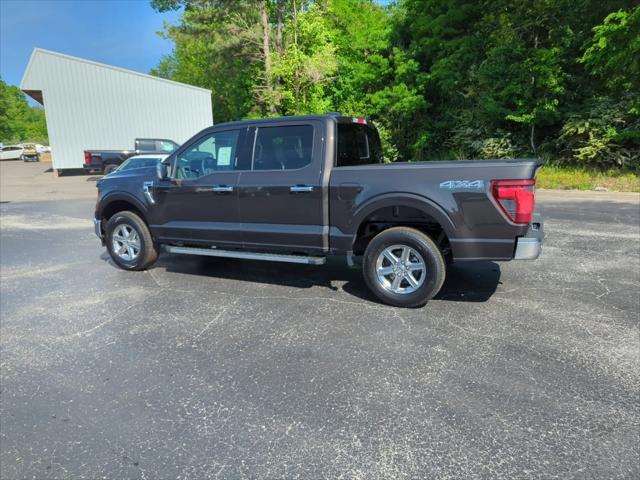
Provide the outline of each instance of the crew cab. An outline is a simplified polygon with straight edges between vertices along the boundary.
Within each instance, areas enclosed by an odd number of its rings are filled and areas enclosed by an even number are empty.
[[[435,161],[384,164],[378,132],[366,119],[333,115],[286,117],[224,123],[202,130],[155,167],[114,173],[99,181],[94,230],[115,263],[123,269],[140,270],[151,267],[162,250],[170,253],[313,264],[322,264],[329,255],[344,256],[350,265],[361,265],[366,284],[381,301],[394,306],[413,307],[422,305],[438,293],[445,279],[447,263],[489,260],[535,259],[540,255],[544,230],[540,216],[534,213],[535,177],[539,164],[536,160]]]
[[[85,150],[83,167],[86,172],[101,172],[105,174],[109,174],[116,170],[125,160],[135,155],[152,153],[161,154],[168,154],[176,150],[179,146],[176,142],[166,139],[144,138],[136,138],[134,149],[130,150]]]

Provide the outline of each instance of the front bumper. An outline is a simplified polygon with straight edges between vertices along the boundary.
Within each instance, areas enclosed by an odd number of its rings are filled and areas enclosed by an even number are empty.
[[[94,223],[94,230],[96,235],[100,240],[103,246],[104,244],[104,235],[102,231],[101,222],[102,221],[95,218],[93,219]]]
[[[516,245],[514,257],[514,260],[535,260],[540,256],[544,239],[544,234],[542,218],[539,214],[535,213],[532,222],[529,227],[525,236],[516,238]]]

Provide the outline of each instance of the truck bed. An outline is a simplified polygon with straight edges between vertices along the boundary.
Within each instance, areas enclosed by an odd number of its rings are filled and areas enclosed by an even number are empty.
[[[513,259],[516,237],[526,235],[528,226],[515,224],[509,221],[499,207],[491,194],[491,180],[532,179],[540,165],[538,160],[479,160],[406,162],[332,168],[330,180],[330,203],[331,245],[341,251],[352,243],[358,227],[367,217],[382,223],[393,220],[387,217],[414,215],[417,223],[427,221],[424,212],[443,228],[451,247],[453,259],[457,261],[488,259]],[[384,211],[398,204],[407,205],[403,211]]]

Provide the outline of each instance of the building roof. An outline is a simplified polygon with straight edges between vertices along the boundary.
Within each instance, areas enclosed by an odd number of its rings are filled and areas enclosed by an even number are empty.
[[[205,92],[211,93],[210,90],[158,77],[122,68],[85,59],[40,48],[34,48],[22,78],[20,85],[21,90],[25,90],[24,86],[29,80],[31,68],[38,54],[42,54],[56,57],[63,60],[77,62],[111,70],[126,74],[142,77],[153,81],[169,83],[178,87],[193,89]]]

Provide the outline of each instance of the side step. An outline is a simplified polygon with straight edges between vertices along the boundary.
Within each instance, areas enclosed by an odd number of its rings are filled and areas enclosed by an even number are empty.
[[[166,245],[164,248],[166,252],[177,254],[201,255],[207,256],[233,258],[255,260],[317,265],[325,264],[326,257],[320,257],[297,255],[273,254],[240,251],[226,250],[202,248],[177,246]]]

